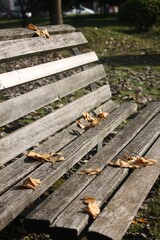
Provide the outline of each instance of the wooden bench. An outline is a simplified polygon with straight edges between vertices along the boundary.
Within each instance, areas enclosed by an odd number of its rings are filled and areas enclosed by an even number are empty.
[[[64,25],[60,26],[49,26],[45,27],[52,36],[48,39],[41,37],[34,37],[34,32],[27,29],[10,29],[0,30],[0,59],[1,63],[0,86],[3,98],[0,104],[0,125],[1,129],[0,148],[0,162],[1,166],[0,183],[0,230],[4,229],[8,224],[26,209],[30,210],[25,221],[27,227],[31,230],[46,231],[52,233],[55,239],[71,240],[76,239],[87,230],[89,239],[113,239],[117,240],[122,238],[157,178],[159,174],[160,163],[133,171],[126,168],[118,168],[108,165],[109,162],[124,154],[145,156],[160,160],[160,102],[152,102],[137,115],[137,104],[129,102],[120,105],[111,100],[111,93],[109,85],[105,79],[106,73],[95,52],[87,51],[88,47],[83,51],[81,45],[85,45],[87,41],[83,34],[75,30],[72,26]],[[80,129],[76,123],[76,119],[81,119],[83,112],[97,113],[100,109],[109,113],[108,117],[98,125],[87,130]],[[40,153],[61,152],[66,160],[59,162],[41,162],[27,157],[26,153],[31,150]],[[94,221],[85,210],[85,206],[82,200],[84,196],[90,196],[96,198],[101,212]],[[72,175],[50,195],[46,197],[52,185],[66,173],[69,175],[69,170],[74,171],[73,166],[78,170]],[[24,180],[29,177],[40,179],[41,183],[35,190],[20,187]],[[97,175],[78,175],[79,171],[87,168],[100,168],[104,171]],[[125,127],[116,128],[134,113],[135,116]],[[114,132],[118,133],[113,137]]]

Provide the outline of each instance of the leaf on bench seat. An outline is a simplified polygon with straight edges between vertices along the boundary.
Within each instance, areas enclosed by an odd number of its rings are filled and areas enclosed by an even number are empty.
[[[21,184],[23,185],[19,185],[24,188],[34,189],[40,185],[41,183],[42,182],[38,179],[33,178],[29,177],[30,178],[25,179],[23,183]]]
[[[100,109],[98,110],[100,111],[97,115],[97,117],[101,119],[101,120],[106,118],[109,114],[110,113],[104,112]]]
[[[102,110],[99,111],[101,112],[97,114],[97,117],[95,117],[91,116],[88,112],[83,112],[83,116],[86,122],[90,124],[83,124],[81,121],[77,120],[76,122],[78,127],[79,127],[86,130],[88,129],[99,125],[101,120],[104,120],[108,115],[108,113],[106,112],[102,112]]]
[[[32,151],[28,153],[27,156],[34,159],[41,161],[45,161],[54,163],[58,161],[64,161],[65,159],[66,158],[62,157],[62,153],[39,153]]]
[[[129,168],[138,169],[144,167],[148,165],[152,165],[158,162],[157,160],[151,159],[145,157],[135,156],[131,156],[125,155],[124,157],[120,158],[119,158],[114,162],[110,162],[109,164],[114,166],[118,166],[124,168]]]
[[[83,202],[88,205],[87,206],[85,209],[90,215],[94,220],[97,216],[98,216],[100,212],[100,208],[98,206],[95,198],[87,196],[86,195],[83,199]]]
[[[82,175],[85,174],[92,175],[97,175],[98,174],[103,170],[100,168],[91,169],[93,168],[89,168],[81,170],[78,174]]]
[[[40,29],[35,25],[31,23],[27,25],[27,28],[31,30],[35,31],[35,33],[39,36],[45,37],[46,38],[50,38],[50,36],[47,30],[46,29],[42,30]]]

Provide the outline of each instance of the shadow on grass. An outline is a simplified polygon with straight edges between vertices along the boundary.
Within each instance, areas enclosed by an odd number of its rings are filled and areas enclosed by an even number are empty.
[[[133,67],[140,66],[153,66],[157,67],[159,66],[160,58],[160,54],[148,54],[144,55],[122,55],[112,56],[104,57],[100,58],[102,62],[106,62],[112,65],[117,66]]]

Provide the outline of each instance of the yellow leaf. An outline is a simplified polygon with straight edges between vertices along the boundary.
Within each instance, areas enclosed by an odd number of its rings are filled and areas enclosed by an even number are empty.
[[[33,178],[29,177],[30,178],[25,179],[21,186],[22,187],[31,189],[35,189],[37,187],[41,184],[41,181],[38,179]]]
[[[96,202],[89,202],[87,207],[86,210],[93,218],[94,219],[98,216],[100,212],[100,208],[98,206]]]
[[[124,168],[129,168],[138,169],[144,167],[148,165],[152,165],[158,162],[157,160],[151,159],[145,157],[135,156],[137,157],[133,156],[129,156],[125,155],[124,157],[120,158],[118,158],[115,162],[111,162],[110,165],[118,166]]]

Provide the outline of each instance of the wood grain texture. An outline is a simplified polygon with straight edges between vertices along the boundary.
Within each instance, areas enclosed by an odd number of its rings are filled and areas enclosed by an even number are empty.
[[[54,164],[54,169],[51,163],[47,162],[40,166],[33,172],[28,176],[42,180],[42,185],[33,191],[29,189],[21,189],[17,188],[21,183],[21,181],[12,188],[3,194],[0,198],[0,228],[3,228],[21,212],[23,211],[23,209],[37,198],[46,190],[59,178],[76,163],[90,150],[97,144],[97,142],[102,140],[109,132],[113,130],[117,123],[123,121],[125,116],[129,115],[135,111],[135,104],[128,103],[123,105],[115,111],[118,113],[114,115],[110,118],[109,122],[105,121],[98,127],[87,131],[76,140],[65,148],[63,149],[63,153],[66,160],[62,162],[58,163],[58,162]],[[123,111],[123,116],[119,116],[118,112]],[[75,141],[77,141],[77,143],[81,143],[81,145],[76,144]],[[117,115],[118,119],[116,121],[115,117]],[[128,104],[128,109],[126,108]],[[17,206],[17,202],[19,203]],[[5,206],[9,206],[6,208]]]
[[[97,55],[93,52],[89,52],[91,53],[88,53],[63,59],[47,63],[42,64],[35,66],[9,72],[0,74],[0,89],[3,89],[15,86],[21,84],[25,83],[42,78],[48,76],[77,67],[90,63],[94,62],[98,60]]]
[[[23,56],[35,54],[49,51],[53,50],[57,50],[76,46],[87,43],[87,41],[83,34],[80,32],[72,32],[74,33],[58,34],[52,36],[48,39],[41,37],[35,37],[23,39],[19,39],[3,41],[0,41],[0,61],[4,61],[5,59],[14,58],[19,56]]]
[[[149,158],[153,158],[158,160],[158,163],[152,166],[146,167],[139,170],[134,170],[129,177],[116,194],[104,209],[102,212],[89,229],[89,239],[94,240],[109,239],[118,240],[122,239],[123,236],[127,230],[132,220],[136,214],[159,175],[160,171],[160,137],[153,145],[145,156]]]
[[[16,156],[39,142],[69,124],[76,119],[81,116],[84,111],[88,111],[94,108],[107,100],[111,97],[110,89],[108,85],[104,85],[94,92],[89,93],[78,99],[53,112],[38,120],[24,127],[5,137],[0,140],[0,164],[3,164],[12,158]],[[7,156],[6,154],[7,151]]]
[[[68,180],[52,194],[42,203],[35,209],[31,212],[27,218],[27,225],[34,230],[34,228],[41,228],[48,227],[56,218],[68,205],[94,178],[94,176],[82,175],[75,174]],[[109,142],[101,149],[103,150],[91,158],[93,159],[86,164],[80,170],[84,168],[104,168],[105,164],[115,158],[118,153],[132,140],[151,119],[157,112],[157,107],[155,104],[151,103],[137,115],[135,119],[128,125],[124,128]],[[59,198],[61,200],[59,203]],[[107,155],[107,160],[106,158]]]
[[[60,214],[55,222],[50,226],[56,227],[56,232],[60,237],[62,233],[65,237],[65,240],[68,240],[71,236],[71,230],[73,233],[73,239],[77,239],[76,238],[82,231],[87,225],[89,220],[89,216],[84,210],[85,206],[82,200],[84,196],[90,196],[96,198],[100,208],[122,182],[126,176],[128,169],[115,168],[108,166],[103,170],[103,172],[98,175],[91,184],[87,186],[85,190],[81,192],[75,200]],[[160,115],[157,115],[133,140],[123,151],[123,154],[126,153],[131,155],[134,148],[134,152],[139,155],[143,155],[146,151],[160,134]],[[99,229],[103,229],[102,224],[103,223],[98,223],[97,225]],[[112,223],[117,212],[115,210],[115,214],[111,221]],[[102,222],[105,220],[102,217]],[[107,154],[105,157],[107,161]],[[126,210],[127,212],[127,207]],[[118,238],[113,238],[116,239]]]
[[[12,39],[26,38],[33,37],[35,35],[34,32],[26,28],[9,28],[5,29],[0,29],[0,41],[2,41]],[[38,28],[43,29],[47,29],[47,30],[51,36],[52,35],[59,33],[66,33],[75,31],[75,28],[72,26],[65,24],[61,24],[63,25],[54,25],[42,26],[38,26]]]
[[[65,78],[56,82],[42,87],[25,94],[9,100],[4,102],[0,103],[0,126],[2,126],[15,120],[21,117],[26,115],[31,112],[63,97],[81,88],[86,86],[91,83],[95,81],[99,81],[101,78],[105,77],[104,67],[101,65],[98,66],[94,67],[80,73],[74,74],[73,76]]]
[[[37,161],[32,160],[23,156],[22,158],[18,159],[5,167],[5,168],[1,169],[0,174],[0,194],[4,193],[7,190],[27,175],[34,170],[37,166]],[[65,146],[69,145],[69,143],[74,141],[78,136],[74,134],[71,133],[73,133],[73,129],[79,132],[80,130],[77,126],[76,122],[66,129],[63,130],[42,144],[34,148],[34,151],[43,153],[46,152],[57,152],[62,151],[62,150]],[[104,111],[111,112],[117,108],[119,106],[110,100],[101,106],[101,107]],[[83,132],[82,130],[81,135]]]

